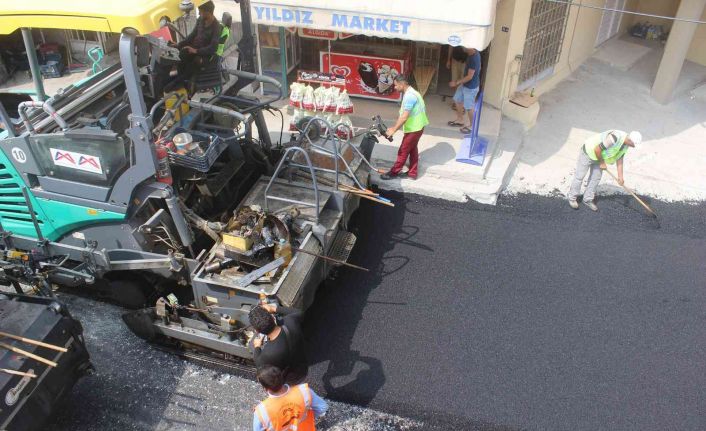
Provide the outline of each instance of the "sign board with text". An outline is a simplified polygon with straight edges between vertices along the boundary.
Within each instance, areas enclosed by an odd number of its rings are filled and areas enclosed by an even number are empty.
[[[285,27],[295,27],[336,32],[341,40],[349,35],[360,35],[411,40],[471,47],[481,50],[488,46],[493,36],[494,18],[497,0],[445,0],[444,7],[430,7],[428,2],[381,2],[377,0],[358,0],[354,2],[332,2],[328,0],[311,0],[294,2],[290,0],[256,0],[251,3],[252,18],[255,23]]]
[[[310,38],[328,40],[336,40],[338,36],[337,32],[332,31],[328,30],[321,30],[306,28],[299,28],[299,37]]]

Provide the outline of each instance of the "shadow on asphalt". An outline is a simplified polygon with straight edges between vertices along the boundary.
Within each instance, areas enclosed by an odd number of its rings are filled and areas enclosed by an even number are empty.
[[[595,429],[618,417],[644,424],[659,417],[663,424],[678,418],[669,411],[690,409],[672,397],[657,415],[630,407],[657,398],[648,391],[634,391],[642,382],[638,375],[668,374],[674,381],[660,383],[676,391],[682,378],[701,372],[702,367],[691,353],[682,373],[669,365],[669,349],[699,345],[700,315],[692,310],[703,301],[703,290],[698,288],[706,228],[705,205],[646,200],[659,216],[656,222],[628,195],[599,196],[597,214],[582,205],[578,211],[570,208],[565,198],[530,195],[501,196],[497,206],[453,202],[388,192],[382,192],[396,203],[395,209],[364,202],[352,221],[358,240],[350,262],[370,268],[370,273],[344,270],[320,288],[307,316],[306,329],[310,342],[311,380],[314,388],[330,398],[425,421],[423,429],[515,430],[520,429]],[[626,276],[615,277],[614,271],[593,271],[587,260],[606,268],[618,267]],[[701,382],[685,385],[691,397]],[[692,425],[697,419],[692,413],[681,422]],[[623,368],[628,362],[635,371],[626,375]],[[610,397],[619,390],[621,403]],[[463,333],[462,341],[449,343]],[[561,400],[561,409],[553,400]]]
[[[363,313],[369,294],[381,283],[384,278],[399,271],[409,264],[409,257],[385,255],[400,241],[430,251],[426,245],[413,241],[420,227],[404,225],[405,212],[405,199],[393,199],[395,207],[385,211],[385,218],[378,218],[379,210],[371,203],[363,202],[353,218],[350,229],[357,237],[357,243],[349,261],[369,269],[369,273],[346,268],[329,278],[319,289],[312,307],[307,312],[305,328],[309,343],[309,360],[311,365],[326,364],[321,383],[314,381],[313,386],[328,398],[368,406],[385,382],[385,374],[381,359],[362,355],[350,345]],[[330,350],[331,345],[348,346],[347,349]],[[396,306],[405,304],[386,303],[382,306]],[[356,292],[346,292],[353,288]],[[327,328],[337,328],[328,332]]]

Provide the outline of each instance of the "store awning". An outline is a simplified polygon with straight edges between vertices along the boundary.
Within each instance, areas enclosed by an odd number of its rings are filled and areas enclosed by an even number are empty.
[[[493,25],[497,0],[446,0],[437,3],[427,0],[357,0],[353,2],[333,2],[329,0],[267,0],[251,2],[253,21],[257,23],[288,27],[299,27],[372,36],[403,39],[471,47],[482,50],[487,47],[493,36]]]

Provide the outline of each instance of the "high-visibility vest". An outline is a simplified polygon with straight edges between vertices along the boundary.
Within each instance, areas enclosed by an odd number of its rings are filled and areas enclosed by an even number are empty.
[[[416,132],[423,129],[427,125],[430,123],[426,115],[425,104],[424,100],[420,93],[410,86],[406,91],[416,96],[417,102],[410,112],[409,116],[403,126],[403,132],[406,133]],[[402,115],[405,109],[401,106],[398,114]]]
[[[221,24],[221,32],[219,41],[219,45],[217,47],[216,54],[220,57],[222,57],[225,49],[225,46],[226,42],[230,35],[230,29],[226,26]]]
[[[257,406],[255,412],[260,422],[267,431],[315,431],[315,418],[314,413],[311,408],[312,401],[311,394],[308,384],[300,384],[288,390],[286,394],[276,397],[269,397]]]
[[[595,148],[604,143],[609,134],[611,134],[616,137],[616,144],[601,150],[601,157],[606,164],[613,164],[627,152],[629,148],[624,142],[628,135],[626,132],[618,130],[610,130],[599,134],[596,134],[587,139],[584,144],[584,151],[591,160],[598,161],[598,159],[595,153]]]

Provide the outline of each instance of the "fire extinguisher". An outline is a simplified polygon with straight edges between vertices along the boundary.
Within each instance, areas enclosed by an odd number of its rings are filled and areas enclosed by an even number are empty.
[[[170,185],[172,185],[173,181],[169,161],[168,152],[165,146],[161,144],[156,145],[157,167],[157,171],[156,173],[157,181]]]

